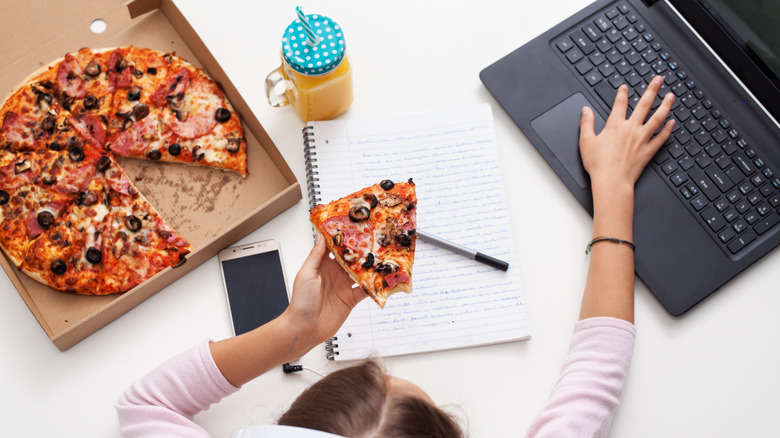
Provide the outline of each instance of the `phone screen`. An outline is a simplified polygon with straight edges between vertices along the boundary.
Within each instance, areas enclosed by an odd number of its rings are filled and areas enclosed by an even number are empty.
[[[272,320],[281,314],[287,307],[289,303],[279,251],[270,251],[222,261],[222,267],[234,331],[238,335],[252,330]]]

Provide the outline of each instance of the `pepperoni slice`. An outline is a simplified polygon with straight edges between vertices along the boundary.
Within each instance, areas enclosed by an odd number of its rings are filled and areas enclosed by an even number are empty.
[[[399,271],[390,274],[384,277],[385,281],[387,282],[388,288],[393,289],[397,284],[407,283],[411,283],[411,277],[405,272]]]
[[[74,117],[69,117],[70,124],[91,144],[96,147],[101,148],[105,144],[106,138],[105,130],[98,118],[92,115],[85,115],[78,119]]]
[[[206,114],[200,113],[188,116],[183,122],[174,116],[168,117],[167,123],[171,130],[179,136],[179,137],[187,139],[193,139],[201,137],[209,133],[213,130],[217,123],[212,111],[211,113]]]
[[[3,118],[2,129],[1,127],[4,140],[14,145],[16,149],[25,149],[31,147],[34,142],[33,128],[36,126],[35,120],[27,117],[22,116],[8,110]]]
[[[73,98],[82,98],[86,96],[87,92],[87,86],[86,81],[82,75],[83,72],[76,60],[71,54],[66,54],[65,58],[59,65],[57,73],[57,86],[62,93]]]
[[[154,136],[156,129],[154,121],[154,117],[148,116],[134,125],[131,129],[123,132],[117,136],[108,147],[115,153],[124,156],[137,156],[143,152],[148,145],[148,141],[144,140],[144,135]]]
[[[168,78],[165,83],[159,86],[149,97],[150,101],[155,105],[160,107],[166,105],[167,101],[167,96],[174,95],[185,92],[189,85],[190,79],[190,74],[188,70],[184,68],[181,68]]]

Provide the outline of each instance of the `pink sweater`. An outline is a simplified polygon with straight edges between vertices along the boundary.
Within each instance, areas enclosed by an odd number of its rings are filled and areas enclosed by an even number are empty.
[[[564,364],[560,379],[556,385],[547,404],[533,422],[527,434],[528,437],[598,437],[606,435],[619,399],[632,356],[635,336],[634,326],[626,321],[610,318],[591,318],[577,323],[569,354]],[[127,437],[171,436],[176,437],[209,437],[209,433],[192,421],[194,415],[239,389],[230,384],[222,375],[211,356],[207,341],[167,361],[130,386],[116,404],[121,431]],[[263,428],[262,437],[289,436],[281,426]]]

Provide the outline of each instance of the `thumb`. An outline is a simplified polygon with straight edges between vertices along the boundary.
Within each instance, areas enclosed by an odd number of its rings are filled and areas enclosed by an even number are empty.
[[[301,270],[315,271],[319,269],[322,262],[327,249],[324,239],[321,233],[318,233],[315,239],[315,244],[310,253],[304,262],[302,266]]]
[[[594,115],[592,109],[586,106],[582,108],[580,124],[580,145],[584,142],[588,141],[596,136],[595,131],[594,123],[595,123]]]

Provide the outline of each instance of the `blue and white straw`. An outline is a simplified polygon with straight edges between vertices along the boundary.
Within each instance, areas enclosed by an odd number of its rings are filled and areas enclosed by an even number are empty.
[[[319,38],[314,32],[300,6],[297,6],[296,10],[298,17],[307,36],[307,41],[310,46],[314,46],[318,44]]]

